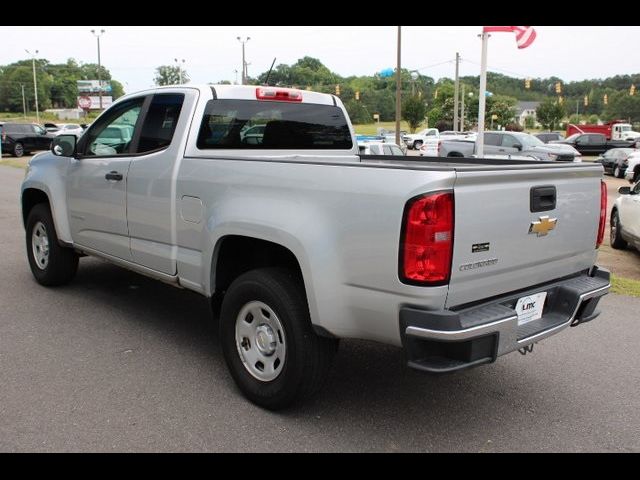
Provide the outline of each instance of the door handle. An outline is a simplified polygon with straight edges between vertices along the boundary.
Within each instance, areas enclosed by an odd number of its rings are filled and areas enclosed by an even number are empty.
[[[123,179],[123,175],[120,173],[116,171],[111,171],[105,175],[105,178],[108,180],[120,181]]]

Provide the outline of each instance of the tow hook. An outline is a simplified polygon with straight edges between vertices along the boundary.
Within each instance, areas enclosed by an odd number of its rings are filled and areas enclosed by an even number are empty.
[[[523,355],[525,355],[528,353],[529,353],[533,352],[534,344],[531,344],[519,349],[518,348],[518,352]]]

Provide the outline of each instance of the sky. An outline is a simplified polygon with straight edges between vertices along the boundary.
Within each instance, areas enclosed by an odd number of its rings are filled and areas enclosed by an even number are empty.
[[[0,30],[2,45],[0,52],[0,66],[30,57],[24,50],[39,51],[38,56],[57,64],[73,58],[84,63],[97,63],[97,42],[90,30],[105,29],[105,34],[100,38],[102,63],[129,93],[153,86],[154,70],[161,65],[176,65],[175,58],[186,69],[193,83],[213,83],[223,80],[236,81],[235,70],[241,71],[241,45],[237,37],[251,37],[246,46],[249,75],[254,76],[268,70],[272,62],[291,64],[305,55],[320,59],[331,70],[343,76],[370,75],[396,65],[396,46],[397,26],[191,26],[187,27],[119,26],[55,26],[21,27],[3,26]],[[566,81],[572,81],[640,72],[640,56],[633,53],[640,34],[640,27],[634,26],[534,26],[538,35],[531,47],[517,50],[514,34],[496,33],[489,39],[488,60],[489,70],[520,78],[532,78],[556,76]],[[437,79],[443,77],[453,78],[455,53],[461,54],[460,75],[479,75],[481,26],[407,26],[402,28],[402,67]]]

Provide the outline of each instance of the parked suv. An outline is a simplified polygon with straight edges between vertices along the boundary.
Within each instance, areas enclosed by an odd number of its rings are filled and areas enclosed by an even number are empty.
[[[1,140],[2,144],[2,151],[10,153],[15,156],[19,157],[34,150],[49,150],[54,135],[46,131],[42,126],[35,124],[13,123],[7,122],[0,125],[2,132]]]

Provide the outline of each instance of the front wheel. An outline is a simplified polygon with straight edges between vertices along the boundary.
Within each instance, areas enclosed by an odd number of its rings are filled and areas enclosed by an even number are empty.
[[[624,249],[627,247],[627,243],[621,236],[619,216],[617,210],[614,210],[611,215],[610,222],[610,242],[611,246],[615,249]]]
[[[225,359],[231,374],[241,391],[249,400],[262,407],[273,410],[280,409],[309,397],[318,391],[325,382],[332,360],[337,348],[337,340],[318,336],[312,328],[308,307],[301,281],[290,271],[278,268],[266,268],[250,271],[240,276],[232,283],[224,297],[220,318],[220,336]]]
[[[78,262],[78,255],[71,249],[63,247],[59,244],[52,216],[48,204],[42,203],[33,207],[28,216],[26,230],[26,246],[29,264],[32,272],[37,282],[45,286],[54,286],[66,284],[71,281],[77,272]]]
[[[423,144],[423,142],[419,140],[418,140],[414,142],[414,149],[419,151]]]

